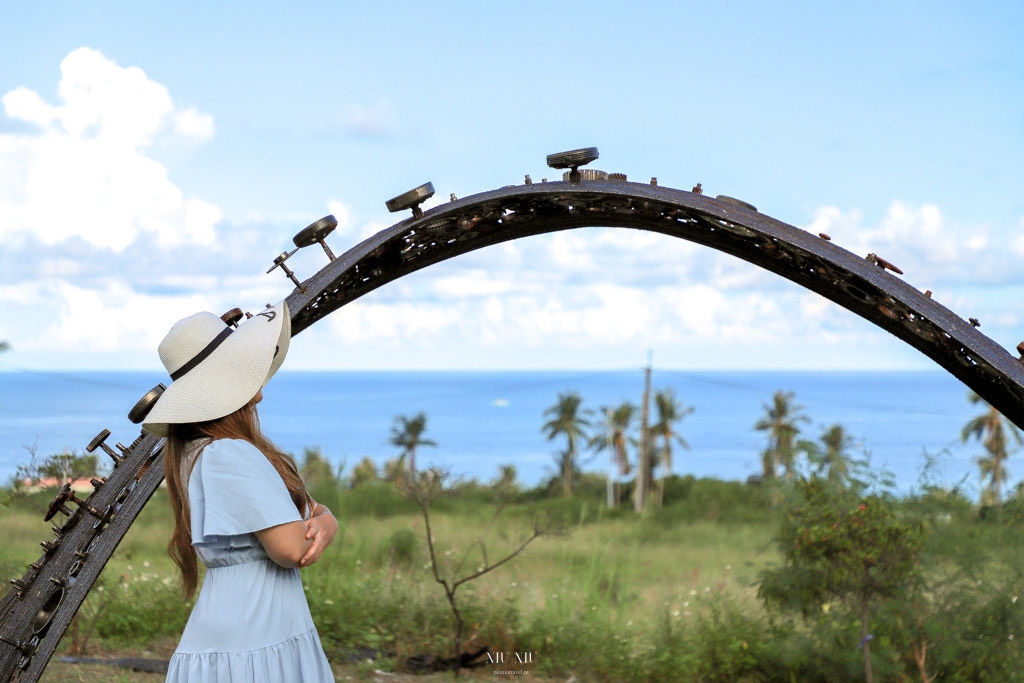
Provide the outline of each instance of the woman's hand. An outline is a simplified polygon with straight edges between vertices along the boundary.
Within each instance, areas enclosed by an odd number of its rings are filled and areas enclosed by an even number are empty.
[[[305,540],[312,541],[309,549],[299,562],[298,567],[306,567],[317,561],[322,555],[327,546],[333,541],[338,528],[338,523],[329,509],[322,505],[317,503],[310,518],[304,521],[306,528]]]

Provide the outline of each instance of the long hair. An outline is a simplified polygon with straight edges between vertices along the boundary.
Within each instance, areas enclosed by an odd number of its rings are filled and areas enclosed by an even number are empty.
[[[196,553],[192,546],[191,519],[187,493],[189,477],[199,453],[211,441],[219,439],[237,439],[249,442],[264,454],[282,478],[297,509],[303,517],[312,507],[312,501],[293,460],[261,432],[255,401],[251,401],[240,409],[223,417],[205,422],[186,424],[170,424],[164,450],[164,469],[175,525],[168,547],[169,554],[181,572],[182,587],[186,597],[194,595],[198,582],[198,565]]]

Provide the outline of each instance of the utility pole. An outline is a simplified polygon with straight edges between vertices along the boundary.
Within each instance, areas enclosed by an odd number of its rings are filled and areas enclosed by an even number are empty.
[[[640,443],[638,455],[638,472],[636,478],[634,494],[634,505],[636,513],[642,513],[648,503],[648,480],[650,456],[649,449],[649,406],[652,358],[653,354],[649,349],[645,377],[644,389],[641,412],[641,428]]]

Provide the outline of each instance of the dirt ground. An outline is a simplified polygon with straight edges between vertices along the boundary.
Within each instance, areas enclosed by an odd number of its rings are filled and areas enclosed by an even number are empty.
[[[153,683],[165,681],[165,674],[136,672],[129,669],[95,664],[75,664],[63,662],[54,658],[47,667],[40,681],[44,683]],[[335,666],[334,670],[336,681],[370,682],[375,683],[436,683],[455,680],[451,672],[422,675],[399,674],[352,666]],[[460,680],[470,681],[523,679],[536,683],[555,683],[555,679],[541,678],[533,676],[522,676],[496,675],[488,671],[463,671]]]
[[[40,683],[155,683],[164,681],[165,673],[151,673],[133,670],[124,666],[113,666],[108,664],[65,661],[66,654],[60,653],[53,656],[40,679]],[[357,665],[332,665],[336,681],[345,681],[379,683],[436,683],[455,680],[451,672],[434,673],[420,675],[391,673],[375,669],[371,662]],[[153,662],[162,660],[166,661],[174,647],[173,643],[169,645],[156,646],[151,650],[137,651],[96,651],[80,659],[114,660],[132,658]],[[461,671],[460,680],[477,681],[488,680],[492,681],[511,680],[529,681],[533,683],[561,683],[564,679],[540,678],[528,673],[524,675],[499,675],[488,667]],[[579,679],[569,678],[573,683]]]

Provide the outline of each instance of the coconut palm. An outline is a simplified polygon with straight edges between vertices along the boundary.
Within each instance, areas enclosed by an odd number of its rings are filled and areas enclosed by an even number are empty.
[[[655,404],[658,415],[658,420],[650,429],[652,446],[656,446],[660,438],[660,450],[652,448],[652,452],[657,453],[657,465],[660,469],[657,491],[658,498],[657,503],[660,508],[663,501],[665,481],[666,476],[672,472],[672,446],[674,442],[685,449],[689,449],[689,445],[684,438],[675,432],[675,424],[694,411],[693,406],[685,406],[676,398],[674,390],[670,388],[655,393]]]
[[[369,456],[365,457],[354,467],[350,478],[352,487],[354,488],[364,484],[376,481],[378,477],[377,467],[375,463]]]
[[[800,430],[798,423],[810,421],[808,417],[802,413],[803,406],[794,404],[794,392],[775,391],[771,405],[763,404],[766,415],[755,423],[755,430],[768,432],[769,444],[762,454],[763,476],[766,481],[775,478],[780,467],[784,470],[787,479],[791,479],[794,473],[796,457],[799,451],[797,440]]]
[[[517,467],[513,464],[501,464],[498,469],[498,476],[492,483],[492,489],[496,505],[493,518],[497,518],[500,513],[506,504],[508,504],[519,490]]]
[[[605,416],[605,422],[602,429],[598,430],[590,439],[589,446],[596,451],[609,451],[609,460],[610,470],[615,472],[614,481],[609,484],[612,490],[609,500],[609,507],[617,507],[619,503],[620,483],[620,478],[630,472],[631,467],[628,456],[627,447],[629,440],[627,434],[637,410],[636,406],[627,401],[613,409],[608,407],[602,408],[602,412]]]
[[[402,449],[398,462],[407,464],[409,473],[415,477],[416,471],[416,449],[421,446],[437,446],[436,442],[422,437],[426,429],[426,414],[421,411],[411,418],[404,416],[396,416],[389,443]]]
[[[981,442],[988,456],[979,456],[977,460],[983,481],[988,481],[988,486],[983,494],[1001,513],[1002,497],[1002,488],[1007,476],[1007,471],[1004,464],[1010,455],[1009,442],[1014,441],[1018,447],[1022,444],[1021,434],[1017,427],[1005,419],[999,411],[990,405],[974,392],[968,392],[968,400],[973,404],[981,404],[986,407],[986,411],[970,420],[961,430],[961,441],[965,443],[972,438]]]
[[[338,474],[333,466],[324,456],[319,447],[312,448],[306,447],[304,451],[303,461],[299,469],[300,476],[309,489],[326,487],[337,487],[338,479]]]
[[[499,466],[499,475],[493,484],[494,488],[502,491],[515,492],[519,487],[517,479],[518,475],[516,466],[513,464],[503,464]]]
[[[565,392],[559,394],[557,403],[543,412],[544,416],[551,416],[550,420],[543,425],[542,431],[550,441],[562,436],[566,437],[566,448],[555,459],[561,473],[563,494],[567,496],[571,495],[573,476],[578,469],[577,454],[577,444],[584,436],[584,428],[589,427],[590,423],[585,416],[590,412],[581,409],[582,397],[576,392]]]
[[[853,438],[842,425],[834,424],[824,431],[820,439],[822,447],[818,449],[814,443],[814,451],[808,449],[809,454],[813,452],[817,467],[818,476],[824,475],[830,484],[841,485],[849,480],[852,461],[848,453],[849,448],[853,445]]]
[[[405,461],[401,458],[394,458],[386,460],[383,464],[382,471],[384,481],[395,484],[402,484],[409,475],[406,469]]]

